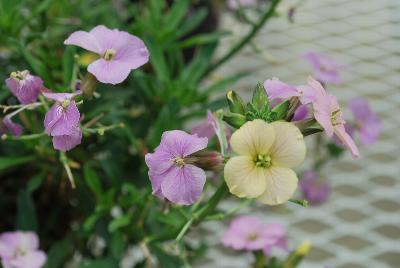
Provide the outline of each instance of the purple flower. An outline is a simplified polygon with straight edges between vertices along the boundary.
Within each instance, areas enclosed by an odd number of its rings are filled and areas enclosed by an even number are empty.
[[[327,181],[321,179],[315,171],[310,170],[303,173],[303,177],[300,181],[299,186],[304,198],[312,205],[318,205],[323,203],[329,198],[331,190],[329,185]]]
[[[228,7],[233,10],[237,10],[241,8],[244,8],[253,7],[257,5],[257,0],[228,0]]]
[[[349,107],[353,115],[355,122],[354,126],[354,130],[357,130],[360,138],[361,143],[365,145],[369,145],[375,142],[380,134],[383,128],[382,123],[378,115],[373,112],[367,100],[360,98],[355,98],[349,101]]]
[[[264,82],[264,87],[267,93],[269,100],[272,101],[276,99],[288,99],[292,97],[298,97],[300,101],[303,105],[311,103],[315,98],[315,91],[311,87],[307,86],[301,86],[295,87],[287,84],[283,82],[276,78],[272,78],[274,79],[269,79]]]
[[[191,135],[179,130],[165,131],[162,136],[160,145],[156,148],[154,153],[150,153],[146,154],[145,159],[146,163],[149,168],[149,175],[153,190],[153,194],[161,198],[165,198],[174,203],[185,205],[189,205],[193,203],[199,198],[204,186],[206,178],[204,170],[193,165],[189,156],[196,152],[206,148],[208,142],[208,138],[202,138],[195,135]]]
[[[303,58],[309,62],[310,62],[314,70],[313,76],[319,81],[326,84],[330,83],[337,84],[341,83],[339,72],[339,68],[345,67],[339,65],[335,60],[327,55],[320,53],[309,52],[305,54],[304,53]]]
[[[216,118],[214,114],[209,110],[207,112],[207,119],[202,123],[193,128],[191,132],[192,134],[196,134],[200,137],[205,137],[208,139],[210,139],[216,135],[218,135],[220,128]],[[228,139],[231,135],[231,130],[226,125],[225,129],[225,133]]]
[[[222,240],[223,245],[237,250],[243,250],[250,251],[263,250],[267,254],[269,254],[272,248],[276,246],[287,250],[285,235],[286,237],[286,233],[282,225],[278,224],[273,224],[263,225],[258,218],[251,216],[239,216],[234,219],[225,233]]]
[[[46,113],[44,121],[45,131],[48,135],[53,137],[53,147],[58,150],[63,151],[67,151],[73,148],[77,145],[81,143],[82,133],[79,127],[80,118],[80,114],[74,99],[76,96],[81,94],[81,91],[74,93],[42,93],[45,97],[56,101],[49,111]]]
[[[75,45],[98,54],[100,58],[91,63],[88,67],[88,71],[96,77],[98,81],[104,83],[117,84],[123,82],[128,76],[132,69],[136,69],[148,62],[149,57],[149,53],[143,41],[137,37],[126,32],[115,29],[112,30],[102,25],[94,27],[90,32],[80,31],[72,33],[63,43],[67,45]]]
[[[296,110],[293,117],[292,121],[300,121],[305,119],[308,118],[309,114],[310,114],[310,110],[308,106],[306,105],[300,105]]]
[[[14,123],[11,118],[12,118],[13,115],[11,114],[4,117],[3,122],[4,125],[9,132],[11,132],[12,135],[16,136],[20,136],[22,133],[23,129],[22,125],[18,124],[19,123]]]
[[[47,258],[45,253],[39,249],[39,241],[38,237],[35,233],[31,232],[25,232],[17,231],[15,232],[5,232],[0,235],[0,254],[1,262],[4,268],[39,268],[43,267],[45,263]]]
[[[43,86],[43,82],[40,77],[31,75],[27,70],[22,71],[12,72],[9,78],[5,80],[7,86],[14,96],[19,100],[21,104],[27,104],[32,103],[36,101],[41,89]]]

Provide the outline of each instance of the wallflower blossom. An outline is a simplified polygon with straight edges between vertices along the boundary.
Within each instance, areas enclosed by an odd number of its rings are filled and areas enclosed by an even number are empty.
[[[340,84],[341,82],[339,73],[339,69],[344,66],[341,66],[332,58],[327,55],[320,53],[309,52],[303,55],[303,57],[306,60],[311,64],[314,70],[314,77],[321,82],[326,84],[330,83],[335,84]]]
[[[53,137],[53,145],[55,149],[62,151],[67,151],[73,148],[81,142],[82,133],[79,127],[80,118],[80,114],[75,101],[74,98],[82,92],[79,91],[75,93],[42,93],[45,97],[56,101],[49,111],[46,113],[44,121],[45,130],[46,134]]]
[[[136,69],[148,62],[149,57],[149,53],[143,41],[137,37],[126,32],[115,29],[110,29],[100,24],[88,32],[82,31],[77,31],[71,34],[63,43],[67,45],[76,45],[99,55],[101,57],[88,65],[88,71],[96,77],[98,81],[104,83],[117,84],[123,82],[128,76],[132,69]]]
[[[353,98],[348,104],[353,116],[354,120],[354,129],[352,130],[357,130],[361,143],[365,145],[369,145],[375,142],[380,134],[382,130],[382,123],[378,115],[373,112],[367,100],[360,98]]]
[[[272,101],[276,99],[288,99],[292,97],[299,97],[301,104],[305,105],[311,103],[315,98],[315,91],[308,86],[301,86],[295,87],[287,84],[283,82],[276,78],[272,78],[274,79],[269,79],[264,82],[264,87],[267,93],[269,100]]]
[[[232,135],[230,142],[232,149],[237,155],[231,158],[227,163],[224,170],[225,179],[231,193],[239,197],[255,198],[264,203],[270,205],[282,204],[290,199],[297,187],[297,174],[291,169],[301,164],[305,157],[306,149],[303,137],[299,129],[292,123],[277,121],[269,124],[259,119],[246,123]]]
[[[165,131],[162,136],[160,145],[156,148],[154,153],[150,153],[146,154],[145,159],[146,163],[149,168],[149,175],[153,190],[153,194],[161,198],[165,198],[174,203],[185,205],[189,205],[193,203],[199,198],[205,184],[206,176],[205,171],[194,165],[189,156],[196,152],[206,148],[208,142],[208,138],[202,138],[195,135],[191,135],[179,130]]]
[[[308,105],[300,105],[296,110],[293,117],[291,121],[300,121],[308,118],[310,113]]]
[[[45,253],[39,249],[39,241],[38,237],[35,233],[31,232],[24,232],[18,231],[16,232],[5,232],[0,235],[0,254],[1,262],[4,268],[39,268],[43,267],[45,263],[47,258]]]
[[[214,114],[209,110],[207,112],[207,119],[202,123],[194,127],[191,132],[192,134],[196,134],[200,137],[205,137],[208,139],[210,139],[219,133],[220,129],[220,127]],[[231,132],[230,128],[226,126],[224,131],[228,139],[229,138],[231,134]]]
[[[35,102],[37,99],[41,89],[43,86],[43,82],[40,77],[31,75],[27,69],[23,71],[19,71],[11,73],[10,77],[5,80],[7,86],[13,95],[18,99],[21,104],[27,104]]]
[[[8,130],[12,135],[16,136],[20,136],[22,133],[23,129],[22,125],[18,124],[19,123],[14,123],[11,118],[12,118],[12,115],[8,115],[3,118],[3,121],[2,121],[7,131]]]
[[[227,4],[229,9],[233,10],[237,10],[241,8],[244,8],[253,7],[257,5],[257,0],[228,0],[228,2]]]
[[[314,205],[318,205],[323,203],[329,198],[331,190],[330,186],[327,181],[320,179],[315,171],[311,170],[304,172],[303,176],[299,183],[299,187],[302,193],[303,197],[307,200],[309,204]]]
[[[280,224],[273,223],[266,225],[262,224],[259,219],[253,216],[239,216],[234,219],[223,236],[222,242],[225,247],[229,247],[238,250],[254,251],[258,250],[262,250],[268,255],[274,246],[287,250],[286,241],[286,233],[284,227]]]
[[[309,85],[316,91],[316,100],[312,103],[313,107],[314,117],[318,122],[324,129],[328,137],[332,137],[334,134],[343,145],[351,151],[353,157],[357,157],[359,154],[358,149],[350,135],[346,132],[345,127],[345,122],[342,117],[342,113],[338,103],[335,97],[331,95],[327,94],[325,90],[320,83],[311,77],[309,77],[308,80]]]

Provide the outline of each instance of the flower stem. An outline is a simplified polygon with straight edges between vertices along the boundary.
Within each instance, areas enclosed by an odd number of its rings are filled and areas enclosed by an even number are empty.
[[[4,140],[31,140],[40,138],[46,135],[43,131],[42,133],[26,135],[18,136],[12,136],[5,134],[0,137]]]
[[[63,165],[66,172],[72,188],[75,189],[76,187],[74,179],[72,172],[68,163],[68,159],[65,153],[64,152],[60,152],[60,160]]]
[[[241,50],[245,45],[249,43],[252,39],[269,19],[275,14],[275,10],[280,0],[272,0],[269,9],[263,14],[258,22],[254,24],[254,25],[249,33],[245,36],[235,45],[221,58],[207,69],[208,70],[204,73],[203,77],[207,75],[222,65]]]

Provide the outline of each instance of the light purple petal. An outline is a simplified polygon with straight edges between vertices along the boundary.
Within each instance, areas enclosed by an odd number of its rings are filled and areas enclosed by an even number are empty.
[[[162,194],[161,185],[165,178],[165,174],[159,174],[154,172],[150,169],[148,173],[148,177],[149,176],[152,188],[152,194],[162,199],[166,197]]]
[[[121,61],[113,60],[107,61],[101,58],[91,63],[88,67],[88,71],[95,76],[97,80],[103,83],[107,83],[115,85],[123,82],[128,76],[131,71],[131,66],[127,63]]]
[[[190,135],[183,131],[177,130],[168,131],[164,132],[162,136],[160,145],[157,149],[163,150],[176,157],[185,157],[190,155],[207,147],[208,139],[203,137],[203,138],[199,137],[196,135]]]
[[[81,47],[85,49],[99,54],[102,53],[102,48],[100,44],[94,35],[89,32],[90,33],[83,31],[77,31],[73,33],[64,41],[65,46],[66,45],[73,45]]]
[[[59,103],[55,103],[45,115],[44,124],[46,134],[51,135],[53,127],[59,121],[63,114],[63,108]]]
[[[19,256],[9,261],[9,263],[13,266],[11,267],[22,268],[41,268],[43,267],[45,263],[47,258],[45,253],[41,251],[31,251],[26,254],[21,256]]]
[[[313,67],[314,71],[314,75],[316,79],[324,83],[328,83],[339,84],[341,81],[339,73],[339,69],[340,67],[338,63],[332,58],[327,55],[320,53],[309,52],[304,55],[303,54],[303,58],[309,62]]]
[[[6,116],[3,120],[3,122],[8,131],[12,133],[12,135],[16,136],[20,136],[22,133],[23,129],[22,125],[13,122],[10,116]]]
[[[21,104],[27,104],[35,102],[37,99],[41,89],[43,88],[43,82],[41,78],[37,76],[30,75],[28,71],[28,73],[23,80],[19,80],[11,77],[5,80],[7,86],[13,94],[19,100]]]
[[[125,32],[120,32],[121,35],[125,35],[127,40],[126,43],[123,43],[116,47],[116,54],[114,60],[123,63],[128,64],[131,69],[135,69],[143,65],[149,61],[149,53],[143,41],[136,37]]]
[[[171,202],[183,205],[188,205],[192,204],[197,201],[201,194],[206,180],[206,176],[205,172],[201,169],[195,166],[186,163],[183,167],[174,167],[167,173],[165,178],[161,185],[162,192],[165,197]]]
[[[69,135],[76,127],[79,123],[80,119],[80,114],[75,101],[71,101],[68,107],[64,108],[57,103],[54,104],[50,111],[46,114],[44,123],[47,134],[52,136]]]
[[[82,135],[82,131],[77,127],[76,127],[67,135],[54,136],[53,139],[53,145],[54,149],[65,152],[66,151],[68,151],[72,149],[81,143]]]
[[[77,96],[82,94],[82,92],[81,91],[77,91],[73,93],[57,93],[47,92],[43,92],[43,94],[46,98],[57,101],[61,103],[66,100],[71,100],[75,98]]]
[[[316,98],[316,93],[314,89],[312,87],[308,86],[301,86],[297,87],[298,92],[300,92],[300,97],[299,97],[301,104],[305,105],[313,102]]]
[[[215,117],[212,112],[208,110],[207,113],[207,117],[206,121],[205,121],[192,129],[191,133],[193,134],[197,134],[200,137],[206,137],[207,139],[211,139],[216,133],[218,131],[217,127],[218,128]]]
[[[269,100],[273,100],[278,98],[281,99],[286,99],[290,98],[294,96],[300,96],[300,94],[295,87],[294,87],[283,82],[276,78],[272,78],[274,79],[269,79],[264,82],[264,87],[267,93]]]
[[[153,172],[157,174],[161,174],[165,172],[172,167],[173,163],[174,156],[162,150],[157,150],[153,153],[149,153],[145,155],[145,160],[147,165],[152,171]]]
[[[292,121],[300,121],[305,119],[308,118],[309,114],[309,107],[306,105],[300,105],[296,110],[293,117]]]
[[[329,198],[331,190],[330,186],[326,180],[319,178],[316,172],[310,170],[305,172],[304,173],[302,178],[299,183],[299,187],[302,193],[303,197],[308,201],[310,205],[318,205],[323,203]]]

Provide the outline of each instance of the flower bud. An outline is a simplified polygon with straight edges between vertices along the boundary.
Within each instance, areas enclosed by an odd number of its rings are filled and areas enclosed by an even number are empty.
[[[260,83],[258,83],[253,94],[252,100],[251,103],[255,109],[260,110],[261,110],[267,106],[269,106],[269,104],[268,97],[264,88],[262,84]]]
[[[295,251],[297,255],[301,256],[305,256],[308,255],[311,249],[311,242],[307,240],[303,242],[302,241],[302,245],[301,243],[297,248],[296,251]]]
[[[97,86],[97,80],[95,76],[89,73],[87,73],[83,79],[81,85],[81,89],[85,97],[91,97],[95,91]]]
[[[244,102],[240,96],[235,92],[231,90],[229,91],[228,91],[227,95],[226,95],[230,111],[230,112],[245,115],[246,110]]]
[[[243,115],[235,113],[227,112],[223,114],[223,120],[230,125],[235,128],[240,128],[245,122],[246,124],[246,117]]]
[[[223,170],[222,169],[224,165],[224,158],[221,153],[220,153],[216,151],[207,151],[203,150],[196,153],[192,155],[185,159],[186,164],[187,163],[191,163],[198,167],[203,169],[206,170],[218,172],[218,171]]]

